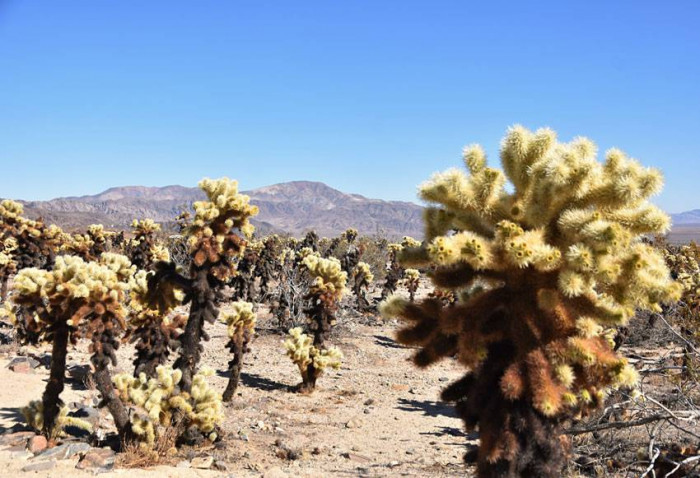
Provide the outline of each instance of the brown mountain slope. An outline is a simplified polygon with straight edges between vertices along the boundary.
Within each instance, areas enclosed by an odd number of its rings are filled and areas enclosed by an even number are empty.
[[[422,237],[421,207],[411,202],[388,201],[366,198],[360,195],[344,193],[319,182],[293,181],[264,187],[246,192],[251,198],[251,202],[259,206],[260,213],[254,222],[263,232],[276,231],[300,235],[311,229],[315,230],[322,236],[335,236],[349,227],[357,228],[362,235],[379,233],[385,236],[395,238],[406,235]],[[28,215],[35,217],[41,216],[48,222],[52,222],[67,228],[83,227],[93,223],[101,223],[112,229],[127,228],[134,218],[152,218],[159,222],[172,221],[184,207],[193,201],[204,199],[200,189],[180,186],[152,187],[130,186],[112,188],[99,194],[90,196],[58,198],[48,201],[32,201],[24,202]]]

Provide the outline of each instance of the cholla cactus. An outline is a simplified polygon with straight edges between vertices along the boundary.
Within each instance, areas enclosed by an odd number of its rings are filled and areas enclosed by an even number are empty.
[[[369,264],[363,262],[359,262],[353,271],[352,278],[353,276],[353,291],[356,297],[358,310],[362,311],[366,311],[370,309],[370,305],[366,295],[367,290],[374,279],[374,276],[371,271]]]
[[[144,374],[135,377],[125,373],[114,376],[114,385],[123,401],[134,409],[131,414],[131,423],[134,434],[144,448],[152,448],[159,436],[160,428],[173,426],[181,420],[187,433],[191,435],[193,430],[205,435],[213,442],[217,437],[217,428],[223,419],[223,408],[220,395],[207,384],[207,377],[214,373],[210,370],[202,370],[194,376],[190,394],[180,389],[182,371],[164,366],[159,366],[156,370],[156,377],[149,378]]]
[[[68,415],[68,407],[61,405],[53,425],[49,430],[49,437],[54,439],[63,435],[65,427],[75,427],[90,432],[94,431],[92,425],[88,422],[77,417],[72,417]],[[22,408],[21,412],[29,426],[40,433],[45,430],[44,421],[44,406],[42,401],[35,400],[30,402],[27,406]]]
[[[63,389],[67,349],[68,344],[83,336],[91,340],[90,350],[92,354],[91,361],[95,368],[95,380],[106,404],[115,418],[115,423],[122,437],[128,434],[128,418],[121,404],[114,396],[109,375],[109,362],[116,364],[116,350],[125,327],[123,303],[129,277],[133,270],[124,256],[105,254],[104,263],[86,262],[75,256],[58,256],[52,270],[46,271],[34,268],[24,269],[18,273],[14,283],[15,303],[24,307],[30,312],[23,327],[35,333],[44,341],[51,342],[53,347],[49,382],[43,395],[44,433],[49,437],[55,427],[61,404],[59,396]]]
[[[161,244],[156,241],[156,234],[161,231],[161,226],[150,219],[145,219],[141,220],[133,219],[132,226],[134,237],[129,243],[128,249],[130,258],[133,264],[139,269],[148,271],[154,269],[154,264],[161,261],[168,262],[170,259],[169,251]]]
[[[420,280],[420,272],[416,269],[409,268],[405,270],[404,275],[403,282],[407,289],[409,293],[409,301],[414,302],[415,298],[415,294],[418,288]]]
[[[314,231],[312,230],[307,232],[301,244],[302,248],[307,247],[311,249],[316,252],[319,250],[319,235]]]
[[[638,377],[633,367],[614,353],[602,330],[625,322],[638,308],[660,310],[660,303],[678,300],[681,287],[672,282],[662,256],[639,239],[641,235],[666,231],[669,223],[667,216],[646,199],[661,189],[661,175],[657,170],[644,168],[618,150],[608,150],[604,165],[595,160],[595,145],[583,137],[566,144],[557,143],[554,132],[545,128],[534,133],[516,125],[503,139],[501,151],[503,171],[486,167],[484,151],[478,146],[468,146],[463,153],[470,175],[454,169],[438,175],[421,187],[420,198],[437,205],[425,209],[426,241],[422,247],[408,250],[402,255],[408,264],[433,267],[432,279],[437,287],[456,290],[460,300],[451,307],[444,307],[436,299],[414,304],[400,298],[392,298],[382,306],[385,315],[402,317],[411,323],[397,335],[402,343],[423,347],[414,357],[415,364],[424,367],[446,357],[454,356],[469,370],[465,377],[443,391],[444,400],[454,401],[469,430],[478,425],[481,439],[478,457],[478,476],[524,476],[559,477],[564,458],[558,422],[576,411],[598,406],[611,388],[634,386]],[[511,181],[512,189],[505,188],[506,177]]]
[[[310,320],[310,328],[313,333],[313,345],[318,351],[316,355],[320,357],[327,357],[329,353],[326,344],[332,326],[336,323],[335,314],[339,302],[344,293],[347,280],[347,274],[341,270],[340,263],[337,259],[323,259],[316,255],[308,255],[303,262],[304,266],[313,280],[306,298],[310,302],[309,306],[305,311]],[[301,391],[309,393],[315,389],[317,379],[323,370],[316,367],[316,361],[311,361],[307,367],[306,372],[302,371],[303,382],[300,388]]]
[[[0,301],[5,301],[7,294],[7,285],[10,277],[20,269],[32,267],[45,268],[50,268],[65,236],[59,227],[52,225],[47,227],[41,220],[36,221],[28,219],[23,216],[23,207],[20,203],[8,199],[0,201]]]
[[[318,348],[312,344],[313,338],[303,333],[302,327],[297,327],[289,330],[288,338],[285,340],[284,345],[287,354],[298,367],[302,376],[304,390],[312,392],[315,387],[316,381],[327,367],[335,369],[341,368],[342,354],[336,347],[324,348]]]
[[[387,245],[388,257],[388,263],[386,266],[386,275],[384,284],[382,288],[382,292],[380,300],[382,301],[392,294],[396,291],[399,280],[403,277],[404,269],[398,260],[398,255],[403,248],[402,248],[401,244],[391,243]]]
[[[199,182],[200,188],[207,194],[208,200],[195,202],[193,206],[195,213],[192,225],[187,229],[188,245],[192,261],[189,278],[182,277],[176,270],[174,264],[161,264],[154,281],[170,281],[181,285],[191,303],[190,312],[185,331],[181,337],[180,356],[174,365],[183,371],[182,384],[183,391],[191,391],[192,379],[201,354],[201,338],[208,339],[204,330],[204,323],[215,321],[218,313],[215,303],[222,287],[236,272],[236,262],[245,251],[246,241],[234,231],[239,230],[245,237],[250,237],[255,229],[248,220],[259,212],[257,207],[249,204],[249,196],[238,193],[238,182],[225,178],[216,180],[206,179]]]
[[[230,311],[222,312],[220,318],[227,326],[227,332],[229,337],[229,341],[227,345],[233,356],[229,363],[229,370],[230,376],[228,384],[223,396],[223,401],[227,402],[231,400],[237,388],[242,367],[243,355],[249,351],[249,344],[255,333],[256,316],[253,310],[253,304],[247,302],[240,301],[232,303]]]
[[[153,377],[158,366],[166,363],[171,353],[180,346],[179,338],[187,318],[178,314],[173,315],[174,309],[181,304],[184,297],[183,293],[178,289],[161,284],[160,290],[152,290],[160,285],[154,281],[154,274],[141,270],[134,275],[130,283],[130,308],[129,329],[130,341],[136,344],[136,357],[133,363],[135,367],[134,376],[138,377],[142,372],[148,377]]]

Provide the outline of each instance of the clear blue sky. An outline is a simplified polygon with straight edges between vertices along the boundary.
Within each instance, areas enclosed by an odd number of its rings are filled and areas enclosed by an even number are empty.
[[[0,196],[33,199],[96,193],[115,185],[194,185],[201,177],[225,175],[239,179],[244,189],[295,179],[319,180],[345,191],[388,199],[415,200],[416,186],[433,172],[460,164],[461,146],[473,142],[482,143],[495,163],[499,141],[509,124],[553,127],[565,141],[576,135],[590,136],[603,150],[615,145],[666,174],[666,189],[657,202],[672,213],[700,206],[700,1],[439,1],[288,1],[0,0]]]

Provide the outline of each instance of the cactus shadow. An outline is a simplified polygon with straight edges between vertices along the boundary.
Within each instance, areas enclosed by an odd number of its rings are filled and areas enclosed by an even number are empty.
[[[8,430],[15,428],[19,425],[23,425],[25,423],[25,419],[21,412],[21,409],[18,407],[4,407],[0,409],[0,421],[8,424],[13,422],[13,426],[7,427],[0,425],[0,434]]]
[[[393,339],[387,336],[381,335],[374,335],[375,343],[376,344],[383,347],[398,349],[405,349],[409,348],[400,344]]]
[[[290,391],[293,387],[255,374],[243,372],[241,374],[241,381],[246,387],[255,388],[264,391],[274,391],[278,390],[283,391]],[[228,376],[228,372],[224,375]]]
[[[454,418],[459,418],[453,406],[443,402],[425,400],[425,401],[400,398],[398,409],[400,410],[412,412],[423,412],[424,415],[434,417],[444,416]]]

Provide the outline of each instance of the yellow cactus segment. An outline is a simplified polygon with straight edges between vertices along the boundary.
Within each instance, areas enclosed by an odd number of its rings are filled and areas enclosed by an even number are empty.
[[[342,270],[340,261],[334,258],[325,259],[315,255],[310,255],[304,258],[303,263],[311,276],[314,280],[310,288],[311,293],[321,295],[328,294],[338,300],[343,296],[347,280],[347,273]]]
[[[338,348],[334,347],[319,349],[312,345],[312,338],[304,333],[301,327],[297,327],[289,330],[288,336],[284,343],[287,354],[298,367],[303,375],[307,373],[307,368],[312,363],[319,375],[327,368],[331,368],[335,369],[340,368],[343,355]]]
[[[48,271],[32,268],[20,270],[15,279],[14,290],[21,296],[39,295],[45,298],[53,297],[59,295],[69,299],[87,299],[98,302],[107,300],[115,295],[121,294],[129,286],[114,269],[118,269],[119,274],[128,269],[123,268],[129,260],[117,259],[105,265],[93,262],[85,262],[81,258],[73,256],[60,256],[56,258],[54,269]]]
[[[370,265],[365,262],[360,261],[356,266],[353,272],[353,276],[357,279],[362,280],[368,284],[374,280],[374,276],[371,271]]]
[[[68,416],[69,409],[65,406],[61,406],[53,428],[49,433],[50,437],[57,438],[64,434],[64,429],[69,426],[76,427],[89,432],[93,431],[92,426],[90,423],[77,417]],[[42,432],[44,425],[44,408],[41,400],[36,400],[31,402],[20,410],[29,426],[38,432]]]
[[[251,235],[254,229],[247,219],[258,214],[258,207],[249,204],[250,196],[238,194],[238,181],[222,178],[214,180],[206,178],[199,182],[199,186],[207,195],[209,200],[195,202],[193,206],[195,210],[194,225],[200,227],[220,216],[230,216],[235,224],[247,236]]]
[[[247,331],[253,334],[256,323],[256,315],[253,309],[253,304],[248,302],[241,301],[237,301],[230,304],[230,309],[220,313],[220,320],[227,325],[227,330],[228,336],[232,339],[241,336]]]
[[[139,233],[146,234],[158,232],[161,230],[161,226],[157,223],[151,219],[146,218],[142,220],[134,219],[131,225],[134,230]]]
[[[181,392],[178,387],[182,374],[180,370],[160,365],[156,370],[156,377],[149,378],[143,373],[138,377],[123,373],[115,376],[113,380],[115,388],[125,403],[136,408],[131,418],[133,431],[147,446],[152,446],[158,437],[158,428],[164,426],[172,426],[176,412],[183,415],[187,429],[194,426],[204,433],[215,437],[215,429],[223,421],[223,407],[220,394],[208,386],[207,378],[213,374],[212,370],[204,369],[194,376],[191,394]]]

